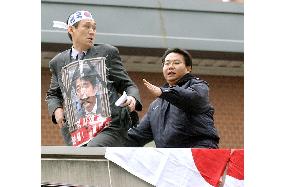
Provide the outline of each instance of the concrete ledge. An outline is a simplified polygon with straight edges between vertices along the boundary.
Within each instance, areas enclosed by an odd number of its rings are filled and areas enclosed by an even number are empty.
[[[90,186],[103,187],[146,187],[153,186],[146,182],[124,170],[124,169],[104,158],[105,148],[101,148],[83,147],[76,148],[67,146],[41,146],[41,182],[54,184],[55,183]]]
[[[77,158],[100,159],[104,159],[105,149],[104,147],[77,147],[77,148],[70,146],[42,146],[41,149],[41,158]]]

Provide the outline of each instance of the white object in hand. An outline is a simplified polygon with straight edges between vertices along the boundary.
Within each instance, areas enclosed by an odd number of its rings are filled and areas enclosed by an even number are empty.
[[[122,104],[127,100],[127,95],[125,91],[124,90],[123,94],[115,103],[116,106],[121,106],[122,108]]]

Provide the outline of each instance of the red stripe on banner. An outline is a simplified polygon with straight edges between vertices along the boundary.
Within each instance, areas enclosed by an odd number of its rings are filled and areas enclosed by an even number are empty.
[[[227,175],[231,175],[230,176],[240,180],[244,180],[244,150],[242,149],[235,149],[232,153],[230,158],[228,167],[227,171]]]
[[[227,162],[229,161],[230,155],[230,149],[196,149],[192,148],[191,150],[192,154],[195,164],[201,175],[208,183],[214,186],[217,186],[219,182],[221,177],[223,174],[226,167]]]

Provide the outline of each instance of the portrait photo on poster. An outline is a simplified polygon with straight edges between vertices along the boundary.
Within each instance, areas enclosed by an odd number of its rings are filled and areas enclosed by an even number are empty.
[[[96,58],[80,60],[76,61],[67,65],[62,68],[63,96],[65,100],[64,105],[67,112],[66,119],[70,122],[69,129],[72,139],[73,146],[80,146],[87,143],[94,137],[102,130],[109,125],[111,119],[111,115],[110,106],[108,98],[108,93],[106,85],[105,58],[103,57]]]

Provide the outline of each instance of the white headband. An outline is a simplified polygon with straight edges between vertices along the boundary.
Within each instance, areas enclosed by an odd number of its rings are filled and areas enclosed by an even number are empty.
[[[78,11],[72,14],[69,18],[67,24],[63,22],[59,21],[53,21],[53,27],[65,29],[67,30],[68,28],[68,26],[72,26],[76,23],[82,20],[87,19],[93,19],[92,16],[92,14],[90,12],[82,10],[83,11]]]

